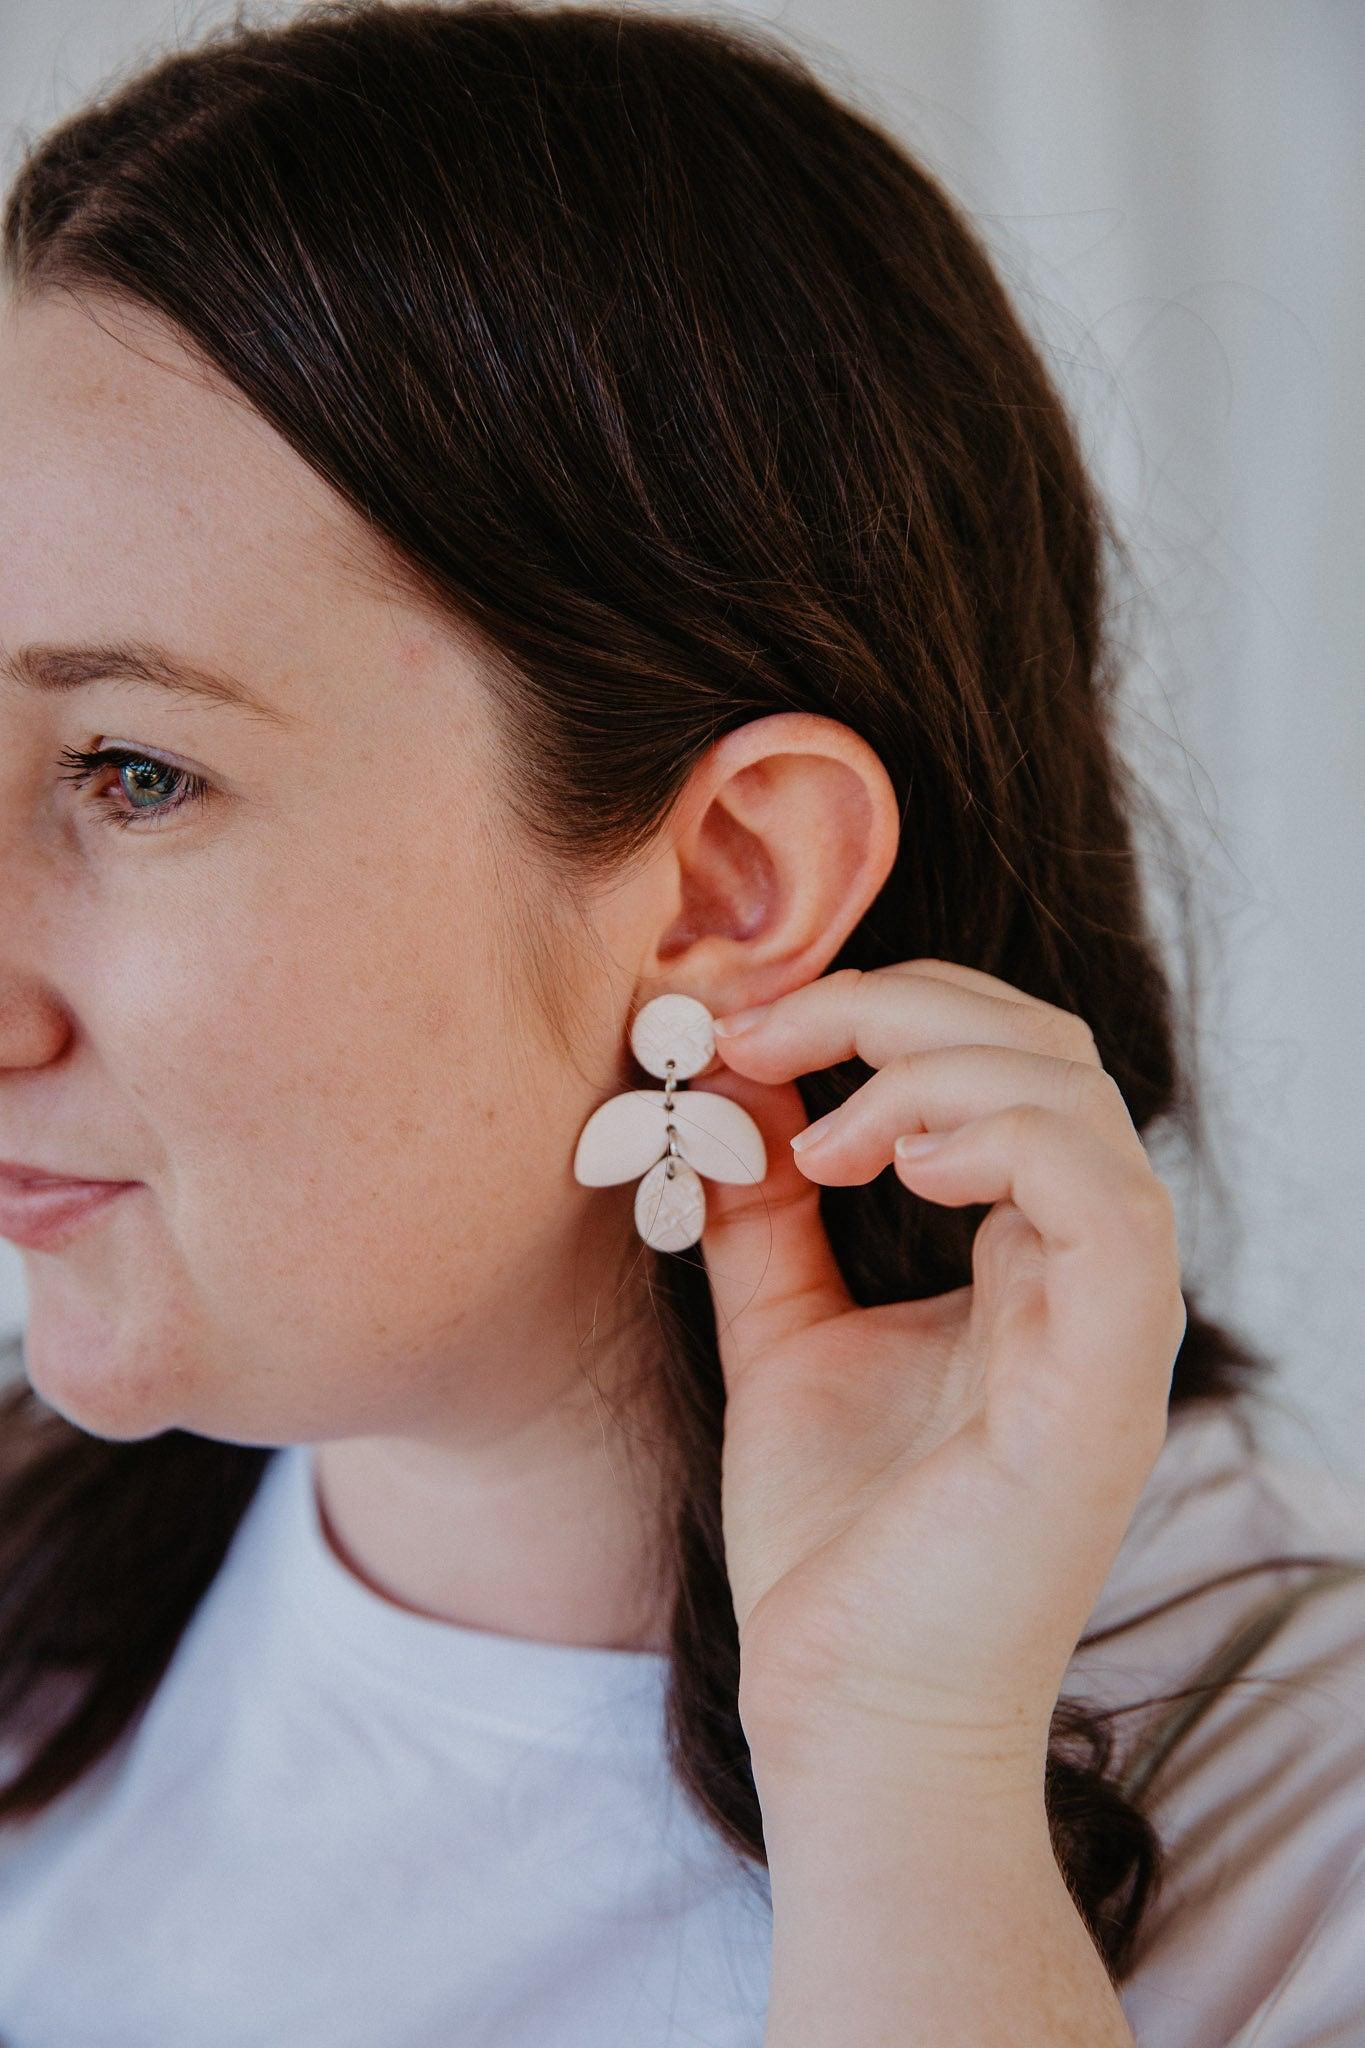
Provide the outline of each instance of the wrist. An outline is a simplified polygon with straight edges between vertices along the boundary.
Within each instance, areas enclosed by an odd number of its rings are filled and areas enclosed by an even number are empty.
[[[844,1713],[819,1721],[744,1724],[756,1784],[775,1801],[894,1799],[958,1810],[978,1803],[1026,1812],[1044,1809],[1045,1778],[1050,1728],[1026,1728],[1017,1722],[930,1725],[901,1719]]]
[[[944,1842],[972,1857],[999,1858],[1006,1844],[1028,1855],[1039,1849],[1052,1856],[1051,1826],[1043,1789],[1015,1775],[972,1774],[862,1779],[851,1773],[794,1778],[789,1774],[771,1775],[757,1762],[754,1773],[770,1865],[794,1859],[818,1863],[835,1851],[869,1865],[885,1863],[902,1868],[913,1855],[927,1858],[938,1869]]]
[[[763,1778],[760,1756],[758,1779],[773,1910],[773,1970],[766,2043],[792,2048],[858,2041],[895,2041],[907,2048],[946,2048],[1007,2039],[1134,2045],[1110,1977],[1054,1851],[1043,1792],[1020,1775],[942,1771],[860,1783],[855,1772]]]
[[[773,1909],[789,1925],[821,1926],[825,1912],[844,1912],[853,1900],[867,1913],[884,1911],[896,1900],[896,1917],[921,1928],[932,1943],[936,1927],[944,1940],[954,1939],[954,1917],[969,1899],[1042,1900],[1063,1883],[1043,1793],[1016,1776],[962,1773],[862,1782],[850,1773],[824,1778],[763,1777],[761,1767],[756,1776]]]

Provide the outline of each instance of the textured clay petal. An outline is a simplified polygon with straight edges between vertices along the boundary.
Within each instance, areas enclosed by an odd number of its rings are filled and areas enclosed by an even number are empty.
[[[702,1089],[687,1089],[675,1096],[673,1116],[679,1152],[701,1176],[725,1183],[757,1184],[767,1172],[766,1150],[760,1128],[747,1111],[732,1098]]]
[[[640,1237],[654,1249],[666,1252],[678,1252],[696,1243],[702,1235],[705,1219],[705,1193],[698,1175],[680,1159],[672,1160],[674,1171],[671,1179],[667,1172],[669,1161],[665,1156],[641,1178],[635,1201],[635,1224]]]
[[[610,1186],[637,1178],[668,1149],[661,1090],[631,1090],[610,1098],[596,1109],[585,1124],[578,1141],[573,1170],[578,1183],[589,1186]]]

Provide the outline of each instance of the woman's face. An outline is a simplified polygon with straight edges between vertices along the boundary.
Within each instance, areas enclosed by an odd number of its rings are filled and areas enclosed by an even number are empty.
[[[257,711],[114,674],[55,693],[0,679],[0,1156],[72,1175],[139,1182],[57,1250],[25,1250],[28,1376],[47,1402],[96,1435],[132,1439],[175,1426],[245,1444],[506,1422],[546,1400],[594,1312],[597,1268],[628,1242],[631,1191],[579,1191],[568,1173],[576,1135],[608,1077],[629,992],[633,931],[604,922],[593,966],[600,985],[620,943],[625,979],[604,988],[574,1072],[515,978],[511,892],[522,917],[538,880],[496,808],[493,733],[472,655],[379,583],[362,526],[261,418],[150,321],[56,299],[7,308],[0,330],[0,652],[154,641],[176,661],[237,678],[260,702]],[[62,779],[61,751],[117,745],[165,766],[99,770],[83,790]],[[182,802],[178,767],[207,783],[203,803]]]

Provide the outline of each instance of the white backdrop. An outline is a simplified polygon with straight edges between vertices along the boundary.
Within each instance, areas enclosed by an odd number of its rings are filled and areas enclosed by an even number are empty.
[[[1365,11],[1356,0],[1200,0],[1097,5],[1084,0],[799,0],[747,9],[812,58],[829,82],[900,133],[972,211],[1073,400],[1093,460],[1137,552],[1144,594],[1117,621],[1132,664],[1128,744],[1176,817],[1203,930],[1201,1058],[1206,1099],[1232,1212],[1175,1174],[1186,1268],[1209,1302],[1276,1355],[1282,1371],[1266,1434],[1283,1450],[1365,1476],[1361,1330],[1365,1291],[1365,1121],[1359,1077],[1365,1009],[1365,742],[1361,661],[1365,633]],[[21,127],[38,128],[115,70],[231,11],[155,0],[0,0],[0,152],[12,169]],[[0,1242],[0,1330],[23,1322],[22,1260]]]

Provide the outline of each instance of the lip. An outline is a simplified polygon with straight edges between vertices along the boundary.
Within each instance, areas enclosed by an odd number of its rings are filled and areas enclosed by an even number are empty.
[[[28,1163],[0,1158],[0,1188],[17,1185],[21,1187],[34,1184],[45,1185],[59,1184],[63,1186],[78,1185],[123,1185],[128,1183],[115,1182],[104,1177],[74,1176]]]
[[[27,1249],[54,1250],[111,1205],[115,1197],[142,1184],[137,1182],[97,1182],[76,1180],[23,1185],[0,1175],[0,1235]]]

